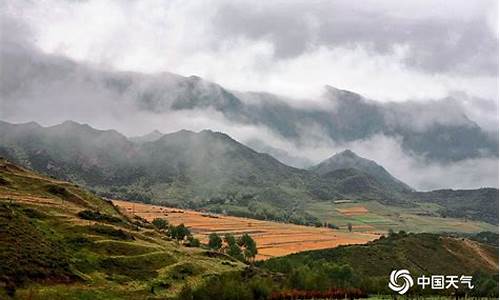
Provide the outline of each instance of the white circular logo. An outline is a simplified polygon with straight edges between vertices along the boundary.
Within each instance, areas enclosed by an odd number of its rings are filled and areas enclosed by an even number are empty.
[[[414,284],[413,278],[411,276],[409,271],[405,269],[401,269],[403,270],[393,270],[390,275],[390,279],[388,285],[390,289],[402,295],[406,293]],[[401,283],[399,282],[402,281]]]

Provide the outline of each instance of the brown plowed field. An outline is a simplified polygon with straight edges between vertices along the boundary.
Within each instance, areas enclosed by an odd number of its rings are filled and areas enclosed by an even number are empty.
[[[326,228],[319,228],[282,223],[219,215],[207,214],[195,211],[179,209],[116,200],[112,202],[119,207],[124,213],[137,215],[151,221],[155,218],[165,218],[172,224],[176,225],[183,223],[188,226],[193,234],[203,242],[207,242],[207,236],[214,231],[220,234],[231,233],[237,235],[248,233],[256,240],[259,253],[256,259],[264,259],[276,256],[281,256],[296,252],[309,250],[329,248],[349,244],[361,244],[379,238],[378,234],[367,232],[348,232],[344,229],[337,230]]]

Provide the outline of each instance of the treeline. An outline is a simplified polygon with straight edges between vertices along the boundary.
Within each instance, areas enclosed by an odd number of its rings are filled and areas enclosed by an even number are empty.
[[[237,238],[236,238],[231,234],[225,234],[223,239],[216,233],[211,233],[209,236],[208,247],[213,250],[222,252],[241,261],[249,262],[254,260],[257,253],[258,253],[257,246],[256,242],[246,233]]]
[[[256,243],[251,236],[246,233],[236,238],[233,234],[227,233],[222,238],[216,233],[209,234],[209,240],[206,245],[202,245],[200,241],[192,235],[189,229],[183,224],[176,225],[169,224],[167,220],[162,218],[156,218],[151,222],[156,229],[164,233],[170,238],[183,243],[183,245],[190,247],[203,247],[226,254],[234,258],[243,262],[253,262],[258,252]]]

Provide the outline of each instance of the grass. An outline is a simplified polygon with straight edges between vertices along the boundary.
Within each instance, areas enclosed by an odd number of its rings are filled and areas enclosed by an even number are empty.
[[[205,249],[187,248],[166,239],[163,234],[148,227],[134,225],[110,203],[87,192],[74,185],[43,177],[25,170],[11,167],[7,162],[0,160],[0,176],[4,182],[0,187],[0,270],[0,299],[6,299],[8,295],[14,293],[18,299],[143,299],[152,297],[169,298],[175,297],[187,280],[195,285],[203,283],[209,275],[243,270],[244,266],[240,261],[225,265],[226,259],[221,257],[209,257],[204,255]],[[83,220],[79,213],[86,210]]]
[[[498,232],[498,227],[488,223],[455,218],[441,218],[437,212],[441,207],[433,203],[427,203],[419,204],[415,207],[403,207],[389,206],[373,201],[362,201],[343,203],[336,203],[332,202],[314,202],[307,204],[306,209],[309,213],[318,217],[322,222],[326,222],[338,225],[342,227],[349,223],[353,224],[356,231],[373,231],[386,232],[390,229],[395,231],[404,230],[410,232],[429,232],[433,233],[450,232],[455,232],[472,233],[484,231]],[[348,215],[340,213],[337,209],[345,209],[362,205],[368,209],[368,213],[356,215]],[[355,226],[365,226],[358,229]]]

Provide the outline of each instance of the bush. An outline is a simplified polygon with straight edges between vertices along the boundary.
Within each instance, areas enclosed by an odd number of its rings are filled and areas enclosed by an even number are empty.
[[[155,218],[152,222],[153,225],[158,229],[163,230],[168,229],[168,221],[162,218]]]
[[[190,298],[184,298],[182,299],[205,300],[210,300],[214,299],[223,300],[230,300],[234,299],[247,300],[263,300],[269,297],[273,286],[271,281],[255,276],[251,278],[247,278],[238,273],[230,273],[219,276],[215,276],[208,279],[206,283],[194,291],[191,291]]]
[[[199,239],[192,237],[194,236],[189,235],[187,239],[187,243],[185,245],[189,247],[200,247],[201,243],[200,243]]]
[[[96,225],[90,226],[89,227],[90,230],[96,233],[105,235],[122,240],[135,240],[135,238],[129,233],[120,229],[116,229],[110,226],[109,226],[97,224]]]
[[[120,218],[116,217],[106,214],[101,214],[101,213],[97,211],[87,210],[83,210],[78,213],[78,215],[81,219],[98,221],[102,222],[117,223],[121,223],[122,221]]]
[[[190,231],[189,230],[184,224],[177,225],[179,226],[170,225],[168,231],[168,235],[174,239],[180,241],[184,240],[187,236],[191,235]]]
[[[216,233],[211,233],[208,238],[209,238],[208,247],[211,249],[215,250],[219,250],[222,246],[222,240],[218,234]]]

